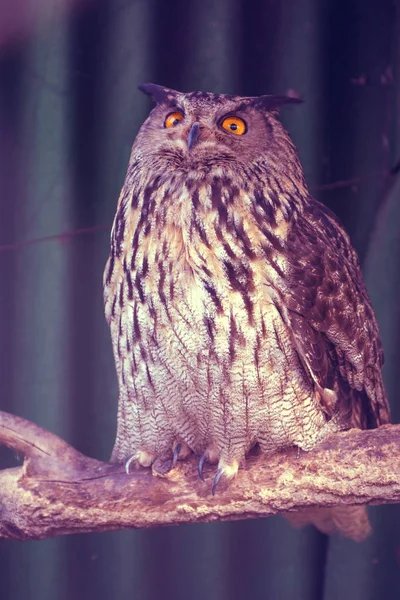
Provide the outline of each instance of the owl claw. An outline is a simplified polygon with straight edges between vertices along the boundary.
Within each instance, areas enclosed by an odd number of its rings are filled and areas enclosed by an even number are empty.
[[[224,470],[223,468],[219,468],[214,478],[212,488],[212,494],[214,497],[216,490],[216,488],[224,472]]]
[[[179,455],[182,447],[182,443],[178,443],[175,447],[173,454],[173,456],[171,468],[173,468],[175,467],[178,460]]]
[[[201,480],[204,481],[204,477],[203,470],[204,464],[207,458],[207,456],[208,455],[204,454],[200,457],[198,464],[198,474]]]
[[[125,465],[125,471],[128,476],[130,472],[130,466],[133,461],[137,459],[137,452],[134,454],[126,460]]]

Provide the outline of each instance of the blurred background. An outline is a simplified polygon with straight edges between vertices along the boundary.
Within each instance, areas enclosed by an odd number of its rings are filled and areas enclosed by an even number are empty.
[[[137,89],[139,82],[151,81],[184,91],[197,89],[246,95],[299,93],[307,103],[284,110],[283,119],[297,145],[312,192],[340,216],[360,256],[367,284],[380,325],[386,358],[384,375],[395,421],[399,421],[400,315],[400,0],[174,0],[0,0],[0,408],[31,420],[56,433],[87,455],[108,461],[115,435],[117,390],[109,333],[103,317],[102,273],[108,253],[110,229],[132,142],[151,105]],[[0,541],[0,594],[2,599],[187,599],[399,600],[400,594],[400,506],[372,507],[373,536],[363,544],[325,536],[310,527],[297,532],[281,518],[63,537],[37,542]],[[15,460],[10,452],[1,451],[2,467]]]

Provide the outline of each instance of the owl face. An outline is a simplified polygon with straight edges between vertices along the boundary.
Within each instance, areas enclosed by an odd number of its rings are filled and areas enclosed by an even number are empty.
[[[276,118],[277,109],[283,104],[300,102],[294,98],[269,96],[245,97],[200,92],[182,93],[152,84],[144,84],[140,89],[152,97],[157,104],[143,125],[136,139],[133,149],[134,154],[137,148],[153,170],[157,165],[164,169],[170,167],[177,168],[187,172],[192,171],[201,172],[220,167],[225,168],[229,165],[240,169],[269,154],[279,154],[279,141],[288,137],[281,124]]]

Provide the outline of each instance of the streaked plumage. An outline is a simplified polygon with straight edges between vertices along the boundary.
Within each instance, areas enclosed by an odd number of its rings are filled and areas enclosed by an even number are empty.
[[[218,463],[217,480],[234,476],[251,447],[258,443],[266,454],[291,445],[310,451],[330,432],[353,427],[375,427],[390,420],[381,373],[383,357],[377,324],[363,282],[357,257],[345,232],[332,212],[311,197],[293,144],[277,116],[278,107],[295,99],[270,97],[247,98],[198,92],[185,94],[150,84],[142,87],[157,103],[139,132],[132,149],[126,178],[119,200],[111,238],[111,251],[104,275],[105,313],[111,332],[119,384],[118,427],[112,459],[119,462],[133,459],[161,474],[169,469],[173,460],[192,451],[205,460]],[[238,135],[227,118],[245,124],[245,134]]]

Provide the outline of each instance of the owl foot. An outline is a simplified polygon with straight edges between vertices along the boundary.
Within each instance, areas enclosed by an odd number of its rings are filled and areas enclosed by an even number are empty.
[[[229,464],[224,464],[220,459],[219,465],[220,465],[214,478],[212,488],[212,495],[214,496],[218,485],[222,477],[228,481],[234,478],[238,472],[239,466],[239,462],[236,460]]]

